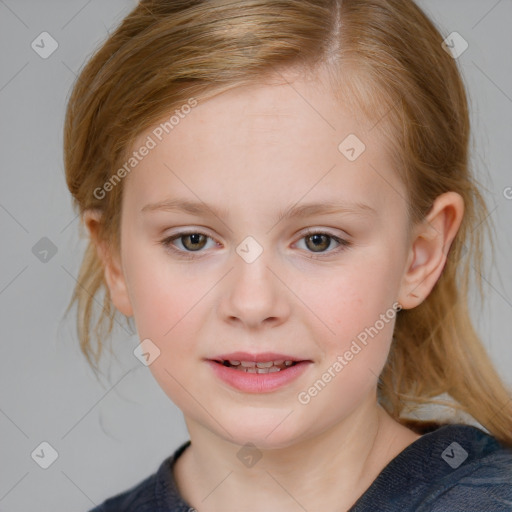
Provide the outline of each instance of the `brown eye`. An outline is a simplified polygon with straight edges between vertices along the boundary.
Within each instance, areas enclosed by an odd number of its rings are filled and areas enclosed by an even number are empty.
[[[189,234],[183,235],[179,237],[183,245],[187,250],[192,251],[196,251],[202,249],[206,244],[208,237],[200,233],[191,233]]]
[[[309,231],[304,233],[298,243],[298,247],[307,252],[310,258],[319,259],[325,257],[335,256],[342,251],[352,246],[350,241],[341,238],[327,232],[319,231]]]
[[[208,249],[214,248],[219,246],[215,240],[212,237],[200,232],[194,231],[186,231],[167,237],[159,242],[165,249],[169,253],[180,258],[190,259],[202,257],[208,253]]]
[[[309,235],[305,237],[306,245],[308,248],[314,252],[322,252],[329,248],[331,241],[332,237],[326,234],[321,234],[317,233],[315,234]]]

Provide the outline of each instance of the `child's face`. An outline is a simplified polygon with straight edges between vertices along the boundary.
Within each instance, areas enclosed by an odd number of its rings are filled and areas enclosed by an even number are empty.
[[[159,141],[152,128],[140,136],[133,149],[138,150],[150,137],[157,143],[125,179],[121,229],[121,259],[127,292],[113,292],[114,303],[126,314],[133,314],[141,341],[149,337],[161,353],[149,367],[160,386],[184,413],[189,424],[241,444],[250,441],[261,447],[283,447],[322,433],[353,413],[374,404],[378,377],[388,356],[395,318],[393,304],[400,299],[408,257],[405,188],[394,172],[376,128],[358,123],[320,84],[298,80],[289,85],[263,85],[232,90],[198,105]],[[221,367],[212,360],[234,352],[283,354],[283,359],[306,360],[297,368],[255,375]],[[278,218],[292,206],[363,203],[370,208]],[[167,201],[189,201],[221,211],[218,217],[207,210],[200,213],[144,209],[147,205]],[[352,162],[337,147],[352,132],[363,141],[367,149]],[[165,248],[160,241],[187,231],[200,234],[168,242],[184,256]],[[258,391],[256,379],[270,388]],[[348,241],[350,246],[339,245],[333,237]],[[306,228],[320,234],[306,237]],[[353,144],[355,157],[361,149]]]

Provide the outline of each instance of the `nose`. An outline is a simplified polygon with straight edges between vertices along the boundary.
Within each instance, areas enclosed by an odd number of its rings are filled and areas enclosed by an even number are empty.
[[[251,329],[259,329],[268,326],[277,326],[283,324],[289,318],[291,307],[286,288],[282,281],[276,277],[277,272],[274,268],[270,269],[265,250],[255,261],[249,263],[236,254],[234,256],[234,268],[224,281],[220,306],[220,313],[224,321],[234,324],[238,324]]]

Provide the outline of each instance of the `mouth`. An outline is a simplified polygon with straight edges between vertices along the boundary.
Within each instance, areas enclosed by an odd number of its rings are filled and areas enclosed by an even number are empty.
[[[216,376],[231,387],[246,393],[266,393],[274,391],[291,383],[305,373],[313,361],[299,358],[290,355],[270,352],[255,354],[244,352],[234,352],[222,354],[207,360]]]
[[[276,373],[296,365],[300,361],[286,360],[280,359],[282,360],[273,360],[257,362],[255,361],[233,360],[214,360],[214,362],[241,372],[263,374],[272,373]]]

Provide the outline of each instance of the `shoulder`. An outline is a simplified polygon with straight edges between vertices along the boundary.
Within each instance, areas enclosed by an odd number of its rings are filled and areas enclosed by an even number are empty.
[[[383,506],[379,509],[385,512],[399,510],[403,512],[474,512],[488,510],[495,512],[512,511],[512,450],[502,445],[492,436],[483,430],[475,426],[463,424],[446,424],[441,425],[425,434],[408,446],[387,465],[368,489],[356,503],[351,512],[365,512],[371,510],[377,501]]]
[[[156,472],[139,483],[128,489],[114,496],[107,499],[100,505],[89,511],[94,512],[134,511],[147,512],[151,511],[154,506],[155,487],[157,479]]]
[[[446,431],[450,443],[440,455],[450,468],[448,472],[439,472],[432,475],[432,482],[418,510],[419,512],[472,511],[492,510],[494,512],[506,512],[512,510],[512,450],[502,445],[492,436],[476,427],[464,425],[454,425]]]
[[[190,440],[183,444],[170,456],[163,461],[157,471],[132,487],[114,496],[107,499],[101,504],[89,511],[91,512],[190,512],[190,508],[181,498],[178,493],[173,476],[172,469],[174,462],[189,445]]]

